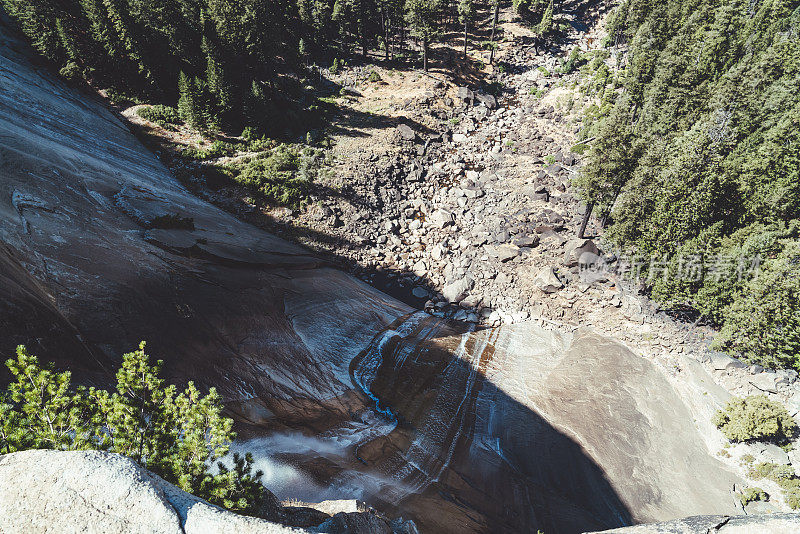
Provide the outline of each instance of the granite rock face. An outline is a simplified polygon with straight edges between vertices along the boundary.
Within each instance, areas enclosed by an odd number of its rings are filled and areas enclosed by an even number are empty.
[[[710,533],[733,534],[794,534],[800,531],[800,514],[786,513],[776,513],[767,515],[748,515],[731,516],[717,515],[695,516],[660,523],[639,525],[630,527],[603,531],[603,533],[614,534],[706,534]]]
[[[185,492],[142,468],[127,457],[95,451],[68,452],[32,450],[0,456],[0,525],[0,531],[24,534],[55,531],[62,532],[95,532],[127,534],[141,533],[190,534],[234,533],[238,534],[307,532],[258,519],[238,515],[224,510]]]

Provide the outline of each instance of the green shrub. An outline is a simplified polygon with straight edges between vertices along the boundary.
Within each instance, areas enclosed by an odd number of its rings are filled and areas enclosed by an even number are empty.
[[[567,59],[561,67],[561,73],[568,74],[573,72],[588,62],[581,52],[579,47],[574,47],[570,53]]]
[[[299,206],[306,203],[314,182],[324,171],[324,152],[311,148],[303,148],[297,145],[281,144],[252,157],[229,165],[233,180],[245,186],[266,201],[288,206]]]
[[[61,76],[71,81],[75,81],[83,78],[83,72],[79,66],[75,62],[71,61],[61,68],[59,72]]]
[[[383,80],[378,72],[373,70],[374,71],[371,71],[368,77],[368,81],[371,82],[378,82]]]
[[[765,501],[769,500],[769,496],[763,489],[756,487],[748,487],[743,489],[739,496],[740,501],[743,507],[751,502],[760,501]]]
[[[765,478],[774,482],[783,490],[786,503],[790,508],[795,509],[800,508],[800,479],[795,474],[794,470],[791,466],[772,463],[758,463],[749,470],[748,474],[751,478],[758,479]]]
[[[51,365],[43,366],[21,346],[17,348],[16,357],[5,362],[13,378],[6,391],[0,391],[0,451],[6,453],[29,449],[79,450],[94,449],[123,454],[186,491],[237,512],[252,515],[258,511],[264,491],[259,481],[262,472],[252,473],[252,456],[234,456],[232,470],[218,463],[216,473],[212,466],[227,455],[235,435],[232,431],[233,421],[222,415],[223,406],[220,395],[212,387],[205,396],[190,382],[182,393],[159,377],[163,362],[150,363],[142,342],[138,350],[124,355],[122,364],[116,375],[117,382],[115,391],[81,387],[71,388],[71,373],[55,371]]]
[[[217,158],[234,154],[236,150],[236,146],[231,143],[219,140],[216,140],[207,148],[186,147],[181,151],[181,156],[187,159],[205,160]]]
[[[789,507],[796,510],[800,507],[800,479],[792,478],[793,479],[788,479],[781,482],[779,484],[784,491],[784,500]]]
[[[128,107],[135,104],[143,104],[144,102],[136,95],[121,91],[112,87],[106,89],[105,92],[108,99],[115,105],[123,107]]]
[[[529,93],[537,98],[541,98],[545,93],[545,89],[536,87],[532,87],[529,89]]]
[[[251,126],[246,126],[241,133],[241,137],[246,141],[250,142],[256,140],[258,137],[257,132],[255,128]]]
[[[569,150],[574,153],[580,155],[581,155],[585,154],[589,147],[587,144],[579,143],[575,145]]]
[[[140,107],[136,111],[137,115],[144,119],[157,124],[163,127],[167,127],[171,125],[179,124],[181,121],[177,109],[169,106],[159,104],[157,105]]]
[[[735,397],[730,400],[723,410],[719,410],[714,417],[713,422],[729,440],[739,442],[743,441],[769,439],[767,440],[784,441],[790,439],[797,427],[794,421],[787,411],[781,404],[771,401],[762,395],[752,395],[743,399]]]

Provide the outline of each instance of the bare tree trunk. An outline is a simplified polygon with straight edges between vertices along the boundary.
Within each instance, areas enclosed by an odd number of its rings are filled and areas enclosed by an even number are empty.
[[[385,55],[385,59],[387,62],[390,58],[389,25],[389,22],[384,11],[382,9],[382,21],[384,37]]]
[[[578,235],[578,239],[585,239],[585,231],[590,217],[594,207],[594,202],[592,201],[587,203],[586,209]]]
[[[428,38],[426,35],[423,39],[423,70],[428,73],[428,53],[429,45]]]
[[[464,27],[464,51],[463,56],[465,63],[467,59],[468,45],[468,23],[466,18],[465,16]]]
[[[496,26],[498,20],[499,0],[495,0],[492,22],[492,25],[490,39],[490,64],[493,64],[494,55],[495,51],[494,46],[494,41]]]

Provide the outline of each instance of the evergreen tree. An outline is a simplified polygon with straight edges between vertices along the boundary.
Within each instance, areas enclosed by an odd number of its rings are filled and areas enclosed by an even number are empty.
[[[253,457],[233,455],[230,467],[219,462],[228,455],[230,444],[235,436],[232,430],[233,421],[222,415],[222,399],[213,388],[204,396],[192,382],[180,393],[160,377],[161,361],[150,363],[142,342],[138,350],[124,355],[114,392],[93,388],[71,390],[70,372],[57,372],[50,366],[43,366],[21,346],[17,350],[17,358],[5,362],[15,379],[4,392],[0,392],[0,451],[6,453],[33,448],[46,448],[62,450],[97,449],[123,454],[185,490],[236,512],[255,515],[261,506],[264,491],[259,481],[263,473],[252,471]]]
[[[539,24],[537,29],[539,34],[544,36],[548,34],[552,31],[553,27],[553,0],[550,0]]]
[[[58,7],[54,0],[0,0],[0,4],[11,17],[17,22],[21,29],[31,40],[33,46],[46,58],[57,63],[63,63],[65,55],[57,30],[56,21],[60,15]]]
[[[406,0],[406,20],[410,27],[412,35],[420,39],[423,45],[423,68],[427,73],[428,69],[429,49],[430,44],[438,34],[439,28],[438,23],[441,12],[441,0]]]
[[[578,183],[586,201],[598,205],[611,223],[606,235],[627,251],[665,259],[668,268],[646,274],[651,296],[670,305],[694,308],[701,317],[722,328],[716,345],[730,353],[768,366],[800,366],[795,356],[797,327],[795,247],[800,240],[800,133],[800,94],[794,89],[800,64],[800,41],[796,38],[800,20],[800,3],[796,0],[770,0],[746,6],[735,0],[700,0],[689,9],[680,1],[625,0],[609,18],[610,45],[629,42],[619,90],[608,82],[614,77],[601,78],[602,109],[587,135],[597,134]],[[698,278],[680,278],[681,264],[691,257],[700,258],[703,269]],[[750,264],[762,258],[761,272],[731,267]]]
[[[69,372],[57,372],[51,366],[41,367],[35,357],[28,354],[24,347],[19,346],[16,352],[17,358],[7,360],[6,364],[14,379],[4,394],[0,394],[0,450],[6,453],[21,449],[40,448],[67,450],[90,448],[95,431],[91,423],[92,414],[82,390],[75,392],[69,391],[71,376]]]
[[[187,123],[191,125],[197,125],[199,116],[200,116],[194,81],[188,77],[182,70],[178,79],[178,89],[179,97],[177,107],[180,118]]]

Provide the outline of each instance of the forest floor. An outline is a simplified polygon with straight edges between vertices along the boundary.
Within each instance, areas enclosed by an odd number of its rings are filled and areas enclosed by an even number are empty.
[[[627,267],[604,237],[600,222],[590,217],[585,239],[577,238],[585,209],[570,183],[580,170],[582,147],[578,141],[587,110],[599,101],[586,88],[586,72],[561,72],[573,47],[589,53],[600,49],[609,2],[569,4],[558,20],[570,27],[559,40],[543,42],[509,9],[501,11],[494,64],[489,64],[489,50],[472,49],[464,60],[462,35],[454,32],[447,41],[433,49],[430,72],[397,68],[378,60],[349,67],[327,78],[345,89],[335,98],[336,110],[325,131],[331,172],[319,182],[311,203],[301,209],[254,204],[246,190],[236,186],[205,188],[201,180],[190,184],[198,194],[251,222],[301,244],[387,293],[436,315],[492,326],[530,320],[561,329],[589,327],[623,342],[636,353],[655,362],[690,399],[709,392],[708,376],[714,377],[713,398],[694,403],[696,422],[712,451],[742,473],[741,458],[749,454],[761,461],[775,461],[776,451],[755,445],[730,448],[709,421],[714,411],[732,395],[764,394],[785,404],[792,415],[800,414],[800,384],[790,372],[762,372],[709,349],[714,330],[673,317],[640,293],[639,288],[621,273]],[[123,113],[132,122],[164,136],[165,144],[200,144],[203,140],[185,129],[162,133],[130,109]],[[477,31],[483,41],[489,31],[486,22]],[[614,68],[615,53],[605,61]]]

